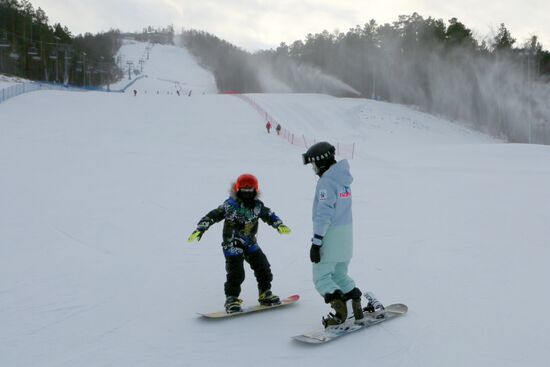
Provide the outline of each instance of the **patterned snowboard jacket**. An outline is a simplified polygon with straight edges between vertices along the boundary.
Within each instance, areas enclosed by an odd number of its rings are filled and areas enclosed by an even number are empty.
[[[226,256],[240,255],[243,249],[247,253],[256,252],[259,248],[256,237],[258,229],[258,221],[260,219],[269,225],[275,228],[282,224],[281,219],[259,199],[254,199],[253,206],[245,206],[243,202],[235,196],[233,191],[231,196],[215,209],[211,211],[200,220],[197,227],[206,230],[213,224],[224,220],[222,245]],[[233,246],[238,243],[237,247]]]

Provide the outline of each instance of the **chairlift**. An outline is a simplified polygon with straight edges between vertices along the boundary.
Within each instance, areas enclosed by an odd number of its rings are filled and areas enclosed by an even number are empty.
[[[82,72],[82,67],[76,67],[76,71],[78,72]]]
[[[14,60],[18,60],[20,56],[18,55],[20,54],[16,52],[18,51],[13,50],[9,55],[10,58]]]
[[[58,51],[56,50],[52,50],[49,55],[49,59],[56,60],[58,59]]]
[[[74,55],[74,50],[72,48],[68,47],[64,47],[63,46],[62,51],[65,55],[66,58],[72,58]]]
[[[38,55],[38,52],[36,47],[33,46],[29,48],[27,53],[28,53],[29,56],[34,56]]]
[[[0,48],[6,48],[11,47],[10,43],[8,41],[7,37],[7,33],[4,33],[4,35],[0,37]]]

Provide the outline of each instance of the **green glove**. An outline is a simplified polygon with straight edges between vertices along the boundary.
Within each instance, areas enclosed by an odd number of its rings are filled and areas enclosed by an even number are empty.
[[[291,233],[291,229],[285,225],[283,224],[282,224],[278,226],[277,229],[280,234],[289,234]]]
[[[198,229],[197,229],[189,236],[188,241],[190,243],[191,243],[196,240],[199,242],[204,232]]]

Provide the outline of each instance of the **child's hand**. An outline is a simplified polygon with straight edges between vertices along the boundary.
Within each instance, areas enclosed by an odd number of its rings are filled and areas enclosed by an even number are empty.
[[[277,229],[280,234],[289,234],[291,233],[291,229],[285,225],[283,224],[282,224],[278,226]]]
[[[189,236],[188,241],[190,243],[194,241],[195,239],[199,242],[204,232],[198,229],[197,229]]]

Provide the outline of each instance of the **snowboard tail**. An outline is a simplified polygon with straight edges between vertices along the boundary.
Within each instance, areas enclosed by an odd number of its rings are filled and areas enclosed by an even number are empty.
[[[291,337],[295,340],[311,344],[322,344],[362,329],[367,328],[403,315],[407,313],[408,307],[404,304],[392,304],[379,311],[370,313],[366,312],[364,313],[365,317],[363,323],[359,324],[356,324],[353,318],[347,320],[343,324],[318,330]]]
[[[281,300],[281,302],[277,304],[267,306],[258,304],[250,306],[244,306],[240,312],[228,313],[225,310],[208,313],[199,313],[202,317],[210,319],[217,319],[228,318],[242,315],[250,313],[269,310],[286,306],[296,303],[300,297],[299,295],[293,295]]]

